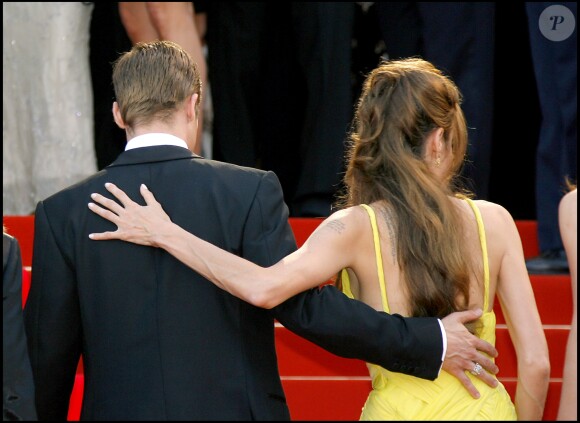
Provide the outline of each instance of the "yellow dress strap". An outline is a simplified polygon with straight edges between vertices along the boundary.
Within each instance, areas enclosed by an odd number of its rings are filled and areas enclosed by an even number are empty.
[[[365,204],[360,205],[366,210],[369,215],[371,223],[373,233],[373,237],[378,276],[379,280],[383,310],[389,314],[389,308],[386,293],[385,279],[384,274],[382,258],[380,241],[376,219],[376,215],[373,209],[369,206]]]
[[[483,220],[479,209],[473,200],[465,197],[465,199],[472,209],[475,215],[477,223],[480,242],[482,251],[484,272],[484,299],[483,312],[487,312],[489,307],[489,263],[487,251],[487,246],[485,230]]]
[[[347,269],[345,268],[341,270],[342,291],[346,296],[347,296],[352,299],[356,299],[355,298],[352,292],[350,284],[350,280]]]

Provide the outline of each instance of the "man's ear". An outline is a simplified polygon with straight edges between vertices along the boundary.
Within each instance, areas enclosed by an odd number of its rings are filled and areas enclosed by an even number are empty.
[[[121,115],[121,113],[117,102],[115,101],[113,105],[112,111],[115,123],[122,129],[126,129],[126,126]]]
[[[190,98],[187,104],[187,116],[189,121],[197,119],[198,115],[198,109],[199,105],[198,102],[199,94],[195,93]]]

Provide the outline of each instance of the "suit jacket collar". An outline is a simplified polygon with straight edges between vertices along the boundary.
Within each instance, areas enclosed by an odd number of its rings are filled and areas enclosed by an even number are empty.
[[[129,150],[122,152],[116,160],[107,167],[113,167],[129,165],[150,163],[174,160],[187,159],[201,159],[202,157],[195,154],[189,150],[178,146],[165,145],[161,146],[142,147]]]

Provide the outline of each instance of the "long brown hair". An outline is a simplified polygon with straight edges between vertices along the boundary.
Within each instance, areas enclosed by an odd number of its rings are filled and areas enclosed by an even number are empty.
[[[450,197],[460,192],[458,174],[464,161],[467,145],[467,129],[463,113],[460,107],[461,95],[456,85],[430,63],[417,57],[397,61],[383,62],[367,76],[356,110],[346,156],[348,164],[345,179],[346,193],[339,201],[339,208],[380,202],[394,218],[397,230],[396,251],[404,285],[408,291],[412,316],[444,316],[454,311],[466,309],[469,299],[470,258],[462,252],[463,219]],[[443,128],[444,141],[451,147],[453,159],[444,184],[434,176],[424,158],[426,137],[436,128]]]

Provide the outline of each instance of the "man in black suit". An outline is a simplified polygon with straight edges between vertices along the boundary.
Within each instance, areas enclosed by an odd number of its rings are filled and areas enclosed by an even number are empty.
[[[16,239],[3,231],[3,421],[32,420],[37,420],[34,402],[34,386],[32,372],[28,352],[22,312],[22,262],[19,243]]]
[[[114,225],[91,212],[87,206],[92,192],[106,193],[104,182],[113,182],[136,199],[138,186],[144,182],[155,191],[174,222],[209,242],[264,266],[272,264],[296,249],[280,184],[274,173],[205,159],[192,153],[196,140],[198,107],[201,93],[200,77],[190,56],[174,43],[163,41],[137,45],[116,62],[113,77],[116,99],[112,109],[116,123],[127,131],[127,148],[114,163],[93,176],[40,202],[36,209],[32,284],[24,313],[37,392],[37,407],[40,419],[65,420],[78,359],[83,356],[85,380],[81,420],[286,420],[290,418],[278,371],[274,333],[274,318],[291,330],[338,355],[362,359],[423,378],[434,379],[442,367],[459,377],[471,389],[475,389],[465,374],[476,360],[495,373],[498,368],[477,349],[495,354],[494,348],[468,333],[462,322],[477,317],[475,312],[456,313],[440,321],[434,318],[403,318],[380,313],[360,302],[349,299],[331,285],[301,293],[272,310],[257,308],[214,286],[164,251],[119,241],[94,243],[88,234],[114,230]],[[490,383],[484,371],[480,378]]]

